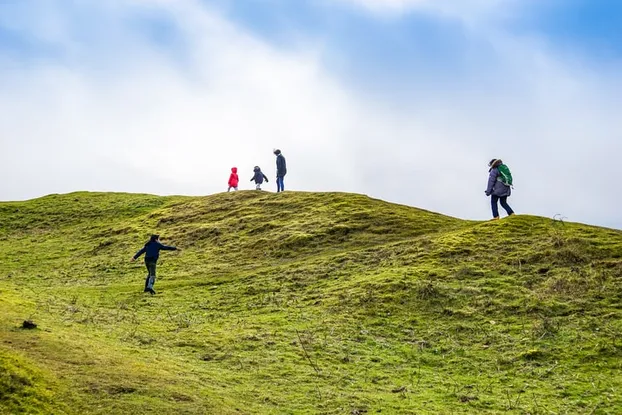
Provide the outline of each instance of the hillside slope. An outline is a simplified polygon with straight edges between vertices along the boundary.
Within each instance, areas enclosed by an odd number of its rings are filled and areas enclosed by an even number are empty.
[[[497,222],[470,222],[350,194],[240,192],[199,198],[87,193],[49,196],[26,202],[0,203],[0,413],[136,414],[159,413],[348,413],[622,413],[622,323],[622,232],[528,216],[517,216]],[[161,233],[164,242],[181,246],[183,252],[164,252],[159,263],[156,297],[143,294],[144,266],[128,260],[153,232]],[[35,331],[18,328],[26,318],[39,324]]]

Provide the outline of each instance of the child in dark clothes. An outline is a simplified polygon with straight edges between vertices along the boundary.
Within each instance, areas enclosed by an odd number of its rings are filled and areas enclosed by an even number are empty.
[[[132,261],[134,261],[143,254],[145,254],[145,265],[148,271],[148,274],[146,279],[144,292],[148,292],[153,295],[157,293],[152,289],[155,282],[156,272],[156,265],[159,255],[160,250],[179,250],[177,247],[164,245],[160,242],[160,235],[155,234],[151,235],[150,239],[141,250],[140,250],[133,256]]]
[[[261,190],[261,183],[262,185],[265,179],[266,184],[267,182],[268,184],[268,179],[258,166],[254,166],[254,174],[250,181],[254,181],[256,184],[256,190]]]

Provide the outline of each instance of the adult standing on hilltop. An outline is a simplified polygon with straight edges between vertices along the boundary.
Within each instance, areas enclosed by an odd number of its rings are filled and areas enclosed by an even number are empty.
[[[500,201],[501,205],[506,211],[509,216],[513,215],[514,211],[512,209],[507,203],[507,199],[511,194],[512,177],[509,168],[503,163],[501,159],[492,159],[489,163],[489,177],[487,189],[484,193],[488,196],[491,196],[491,203],[493,218],[493,220],[499,220],[498,202]]]
[[[276,160],[277,172],[277,193],[284,191],[284,177],[287,173],[286,162],[285,158],[282,154],[280,149],[276,149],[273,153],[277,156]]]
[[[152,289],[155,282],[156,272],[156,264],[159,257],[160,250],[181,250],[176,247],[164,245],[160,242],[160,235],[155,234],[150,236],[150,240],[145,244],[143,248],[134,255],[131,260],[134,261],[143,254],[145,254],[145,265],[148,271],[148,274],[146,279],[144,292],[148,292],[153,295],[157,293]]]

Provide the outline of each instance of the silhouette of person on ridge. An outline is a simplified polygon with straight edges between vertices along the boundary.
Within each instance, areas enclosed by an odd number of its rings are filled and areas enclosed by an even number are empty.
[[[254,170],[254,174],[250,181],[254,181],[256,185],[256,190],[261,190],[261,184],[262,186],[264,179],[268,184],[268,179],[265,175],[261,170],[259,166],[255,166],[253,172]]]
[[[236,191],[238,190],[239,178],[237,172],[237,167],[232,167],[231,172],[231,174],[228,183],[228,192],[230,192],[232,188]]]
[[[503,163],[501,159],[492,159],[489,163],[489,174],[488,185],[485,194],[491,197],[491,203],[493,220],[498,220],[499,218],[498,202],[500,201],[501,205],[506,211],[509,216],[513,215],[514,211],[512,209],[507,203],[507,199],[511,194],[512,176],[508,167]]]
[[[287,173],[286,162],[285,158],[279,149],[274,149],[274,153],[277,157],[276,156],[277,177],[276,182],[277,180],[277,193],[284,191],[284,177]]]

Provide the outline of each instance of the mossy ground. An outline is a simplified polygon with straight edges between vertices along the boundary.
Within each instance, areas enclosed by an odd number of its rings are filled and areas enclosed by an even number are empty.
[[[292,413],[358,414],[369,413],[551,413],[622,414],[622,232],[528,216],[516,216],[496,222],[468,222],[350,194],[240,192],[200,198],[88,193],[54,195],[26,202],[0,203],[0,413],[65,413],[69,414]],[[164,252],[159,263],[156,297],[143,294],[144,266],[128,261],[153,231],[161,233],[164,241],[183,247],[183,252]],[[39,324],[33,331],[19,328],[26,318]]]

